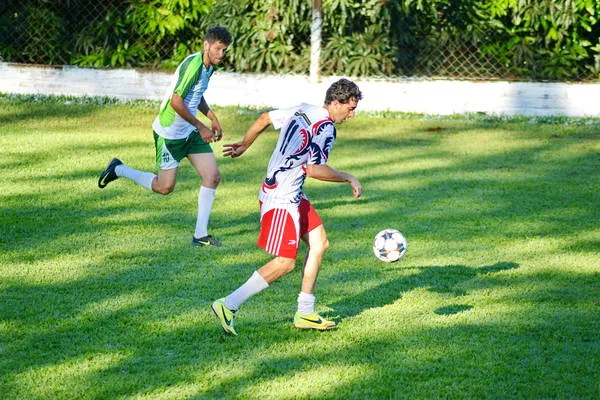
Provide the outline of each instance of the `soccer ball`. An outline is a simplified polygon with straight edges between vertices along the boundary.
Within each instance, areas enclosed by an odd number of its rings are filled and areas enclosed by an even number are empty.
[[[408,243],[402,233],[394,229],[385,229],[376,234],[375,239],[374,238],[373,249],[374,255],[381,260],[389,263],[397,261],[406,254]]]

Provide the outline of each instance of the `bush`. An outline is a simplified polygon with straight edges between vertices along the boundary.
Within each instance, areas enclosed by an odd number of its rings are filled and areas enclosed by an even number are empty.
[[[600,79],[600,3],[595,0],[559,0],[555,1],[509,0],[323,0],[321,73],[325,75],[376,76],[418,76],[459,78],[549,80]],[[39,0],[4,0],[5,11],[0,16],[0,60],[99,67],[146,67],[171,70],[186,56],[201,49],[205,31],[212,25],[225,25],[235,38],[223,67],[230,71],[264,73],[308,73],[310,62],[311,2],[304,0],[227,0],[123,0],[51,2]]]

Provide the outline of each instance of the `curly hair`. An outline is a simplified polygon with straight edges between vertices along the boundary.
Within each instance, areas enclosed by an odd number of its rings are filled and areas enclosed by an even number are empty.
[[[344,78],[342,78],[331,85],[326,92],[325,100],[325,104],[329,104],[335,100],[343,104],[348,103],[351,99],[355,99],[357,101],[362,99],[362,94],[360,90],[356,84],[352,81]]]
[[[225,27],[216,26],[209,29],[206,34],[204,40],[210,43],[217,41],[221,42],[229,47],[232,41],[232,37],[230,33]]]

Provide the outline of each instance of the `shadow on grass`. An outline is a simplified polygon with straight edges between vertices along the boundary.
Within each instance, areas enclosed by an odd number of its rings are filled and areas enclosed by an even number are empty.
[[[4,394],[18,399],[24,378],[45,370],[44,385],[37,393],[46,398],[67,397],[80,392],[82,398],[113,398],[153,393],[158,396],[174,387],[193,398],[241,398],[261,396],[261,385],[274,393],[285,392],[288,379],[306,379],[317,384],[287,397],[310,398],[326,396],[317,382],[327,382],[327,393],[336,392],[336,398],[364,398],[367,393],[378,398],[433,396],[437,393],[462,393],[463,398],[493,398],[480,393],[502,393],[508,387],[521,398],[550,397],[560,388],[567,397],[590,398],[591,390],[584,382],[591,382],[596,361],[573,363],[588,358],[590,346],[595,342],[594,314],[563,303],[558,291],[570,290],[575,293],[590,284],[592,277],[560,275],[527,277],[538,282],[535,291],[523,292],[521,318],[516,319],[510,307],[508,316],[497,311],[478,323],[405,329],[400,323],[395,331],[366,335],[353,339],[351,325],[330,333],[293,331],[288,321],[273,324],[262,306],[260,313],[246,317],[239,337],[223,337],[208,310],[208,303],[194,299],[199,293],[213,298],[219,290],[213,283],[224,271],[199,282],[189,281],[194,274],[189,265],[174,265],[165,261],[150,265],[54,285],[16,285],[2,290],[2,321],[20,327],[18,336],[4,337],[0,352]],[[398,279],[347,299],[336,309],[356,314],[367,308],[379,307],[399,299],[402,291],[423,287],[446,292],[458,285],[469,287],[468,281],[474,277],[518,268],[515,263],[504,262],[477,268],[463,266],[425,267],[414,278]],[[432,311],[440,316],[466,311],[469,306],[453,304]],[[561,377],[553,377],[553,384],[535,378],[554,373],[557,366],[565,369]],[[152,252],[141,252],[135,256],[143,260],[156,258]],[[82,367],[70,374],[61,373],[69,364]],[[502,285],[526,283],[503,277]],[[123,296],[138,295],[139,301],[126,302]],[[464,377],[454,383],[450,392],[447,386],[454,376]],[[93,369],[94,363],[106,358],[112,360]],[[90,313],[97,303],[100,313]],[[380,377],[390,379],[382,387]],[[185,323],[177,322],[187,312]],[[555,294],[541,299],[538,294]]]
[[[402,294],[417,288],[425,288],[435,292],[444,293],[451,293],[458,297],[466,294],[463,288],[456,287],[460,284],[481,275],[519,268],[518,264],[513,262],[499,262],[492,265],[477,268],[460,265],[436,266],[427,266],[418,268],[418,273],[391,280],[353,296],[346,298],[328,305],[343,319],[355,316],[368,309],[379,307],[393,303],[401,298]],[[334,279],[350,282],[359,278],[355,275],[347,280],[341,273]]]
[[[83,118],[88,116],[103,107],[96,105],[68,105],[63,102],[59,103],[51,101],[39,103],[32,106],[32,104],[22,103],[18,105],[11,105],[16,110],[0,116],[0,125],[13,123],[17,122],[32,121],[37,121],[52,118]]]
[[[205,279],[198,280],[197,267],[185,262],[185,258],[159,258],[153,250],[129,254],[127,261],[116,255],[107,263],[116,265],[111,270],[75,281],[54,284],[10,285],[0,291],[2,320],[10,326],[22,326],[18,338],[2,337],[2,368],[8,381],[3,385],[6,393],[19,393],[17,382],[25,376],[41,369],[55,370],[59,377],[62,367],[80,363],[92,364],[98,359],[114,357],[112,361],[98,371],[86,368],[70,377],[62,377],[61,390],[47,385],[48,397],[60,395],[62,389],[71,394],[86,389],[92,398],[109,398],[138,394],[143,391],[167,390],[171,385],[183,385],[198,379],[198,371],[210,371],[239,357],[271,350],[275,344],[304,342],[310,347],[313,332],[289,332],[290,323],[265,314],[264,308],[256,305],[262,312],[258,314],[251,312],[245,318],[241,337],[223,337],[208,310],[208,303],[200,297],[214,298],[220,290],[214,283],[225,275],[225,271],[204,269]],[[492,273],[518,267],[512,263],[500,263],[480,268],[470,268],[462,266],[424,267],[421,273],[411,278],[394,280],[340,302],[335,310],[344,313],[344,317],[397,300],[401,292],[417,287],[426,287],[443,292],[452,291],[455,286],[480,274]],[[343,367],[347,359],[338,352],[320,352],[306,356],[276,358],[260,356],[240,377],[240,370],[231,377],[203,383],[202,396],[236,396],[237,391],[250,388],[253,382],[299,373],[318,366],[319,360],[327,360]],[[363,345],[346,349],[356,357],[367,349],[390,345],[385,341],[367,339]],[[370,359],[375,369],[382,368],[375,359]],[[289,290],[275,286],[272,291]],[[272,327],[265,336],[265,325]],[[178,316],[186,320],[178,323]]]
[[[498,394],[523,398],[585,397],[598,374],[597,345],[598,314],[579,306],[582,299],[592,302],[590,292],[597,287],[597,276],[527,274],[519,279],[496,273],[520,267],[516,262],[501,262],[481,267],[462,265],[437,265],[414,268],[416,273],[400,277],[383,274],[373,279],[371,270],[338,273],[337,278],[319,283],[347,286],[349,295],[329,305],[343,319],[396,303],[408,291],[419,288],[457,296],[458,300],[432,310],[433,316],[469,315],[477,306],[460,304],[460,296],[478,288],[469,281],[490,273],[492,289],[538,281],[507,300],[506,316],[493,310],[488,320],[457,326],[404,328],[399,322],[396,331],[353,337],[346,326],[337,332],[294,332],[290,326],[287,307],[272,299],[293,298],[297,280],[280,282],[255,303],[245,305],[239,338],[223,338],[208,308],[210,301],[243,281],[253,269],[247,263],[249,246],[236,244],[255,242],[258,222],[255,192],[261,183],[243,171],[266,167],[266,156],[259,164],[243,168],[229,160],[221,164],[225,178],[239,172],[235,184],[252,185],[252,197],[228,215],[221,214],[217,203],[210,223],[231,235],[231,249],[198,253],[166,239],[194,226],[197,183],[188,167],[181,186],[193,190],[164,204],[130,184],[101,193],[95,186],[97,175],[109,158],[67,171],[53,169],[46,177],[57,183],[68,181],[72,185],[3,198],[2,244],[10,253],[4,260],[24,267],[3,281],[0,290],[0,371],[0,391],[15,399],[33,397],[40,377],[46,380],[48,391],[38,396],[72,398],[74,392],[88,398],[150,397],[189,384],[197,397],[250,398],[257,383],[284,388],[290,379],[307,373],[313,383],[312,370],[324,376],[326,392],[295,393],[288,398],[338,397],[343,398],[437,398],[460,393],[462,398],[490,398]],[[368,202],[353,202],[347,184],[318,188],[315,205],[322,212],[328,231],[339,232],[343,240],[370,237],[382,222],[409,229],[410,236],[467,242],[474,238],[562,236],[595,229],[599,208],[597,192],[588,189],[599,161],[596,153],[570,157],[567,150],[579,143],[554,139],[529,148],[476,156],[445,153],[442,139],[467,129],[463,127],[430,134],[421,129],[404,130],[395,138],[380,139],[339,137],[349,172],[360,175]],[[47,262],[67,264],[73,260],[74,275],[66,274],[63,282],[50,283],[43,269]],[[126,145],[147,160],[151,152],[151,141]],[[108,354],[120,356],[101,368],[87,369],[97,357]],[[599,242],[593,239],[580,239],[572,245],[575,249],[593,251]],[[111,147],[92,137],[84,150],[109,152]],[[400,169],[401,164],[421,159],[432,160],[426,168]],[[10,170],[26,166],[27,156],[17,156],[4,165]],[[340,259],[357,257],[357,249],[332,253]],[[82,366],[72,376],[62,373],[62,365]],[[10,183],[35,188],[36,177]],[[111,246],[102,257],[92,258],[101,243]],[[128,242],[97,240],[104,236],[117,237],[124,233]],[[52,156],[35,152],[36,161],[52,163]],[[374,204],[373,208],[357,217],[353,212]],[[191,199],[187,212],[180,206],[186,196]],[[517,233],[511,224],[530,222]],[[23,113],[22,118],[39,119],[33,111]],[[360,290],[360,282],[375,282],[369,289]],[[76,117],[86,115],[81,111],[62,113]],[[547,154],[561,152],[560,163]],[[448,163],[436,164],[438,158],[449,158]],[[479,175],[494,170],[492,178]],[[297,353],[285,352],[298,345]],[[357,365],[363,369],[348,375]]]
[[[458,304],[453,304],[447,306],[441,307],[432,311],[436,314],[441,315],[450,315],[457,314],[461,312],[467,311],[473,308],[474,307],[470,305]]]

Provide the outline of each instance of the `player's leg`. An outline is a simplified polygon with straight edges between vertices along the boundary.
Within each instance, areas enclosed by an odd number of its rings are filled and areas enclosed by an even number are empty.
[[[302,278],[301,291],[308,294],[312,294],[316,283],[320,267],[323,257],[329,246],[325,229],[322,224],[302,236],[302,240],[307,244],[308,248],[303,268],[303,274]]]
[[[158,170],[158,176],[150,172],[140,171],[124,164],[117,158],[113,159],[101,174],[98,183],[99,188],[104,188],[108,183],[121,177],[126,178],[147,189],[162,194],[168,194],[172,192],[175,186],[176,176],[180,160],[185,156],[186,146],[186,140],[172,140],[161,137],[154,132],[153,134],[155,147],[155,154],[156,166]]]
[[[214,153],[210,152],[211,153],[206,153],[188,154],[187,156],[190,161],[201,178],[201,186],[212,189],[216,189],[220,182],[220,173]]]
[[[294,270],[295,266],[295,258],[280,257],[276,257],[267,263],[257,270],[259,274],[269,285],[283,276]]]
[[[335,323],[327,320],[322,317],[315,312],[316,296],[313,294],[323,257],[329,246],[325,229],[319,216],[307,200],[303,200],[300,206],[300,223],[302,236],[302,240],[307,244],[308,248],[303,268],[303,273],[301,286],[301,290],[297,299],[297,311],[294,317],[294,326],[298,328],[308,329],[327,330],[335,327]]]
[[[221,244],[214,238],[208,234],[208,224],[214,201],[217,187],[220,181],[220,174],[214,153],[210,152],[187,154],[188,158],[201,178],[201,183],[198,195],[198,213],[192,244],[199,246],[220,246]]]
[[[185,155],[186,139],[168,139],[158,135],[154,132],[153,134],[155,146],[155,155],[156,167],[158,171],[157,176],[152,182],[152,190],[157,193],[166,195],[172,192],[175,187],[177,174],[181,161]]]
[[[257,294],[268,287],[272,283],[293,270],[295,266],[295,259],[283,257],[275,257],[253,273],[247,281],[235,290],[223,300],[225,306],[234,312],[251,297]]]
[[[224,331],[231,334],[237,334],[233,326],[233,317],[240,306],[250,298],[265,289],[273,282],[294,269],[298,243],[298,231],[297,214],[296,210],[275,209],[265,210],[264,207],[261,211],[261,225],[259,238],[257,244],[275,257],[253,273],[247,281],[227,296],[213,302],[212,307],[213,311],[219,320]],[[296,215],[294,219],[289,211]]]
[[[261,225],[259,237],[257,244],[275,257],[256,271],[246,283],[226,297],[225,303],[229,309],[236,310],[251,297],[267,287],[273,282],[294,269],[298,246],[297,239],[298,235],[297,224],[295,220],[287,209],[274,209],[264,210],[261,220]]]
[[[324,226],[322,220],[312,205],[308,200],[303,198],[299,205],[299,231],[301,238],[306,244],[308,248],[303,268],[303,276],[302,280],[301,291],[307,294],[312,294],[316,283],[320,266],[324,255],[328,248],[329,244]]]
[[[176,176],[179,168],[173,168],[171,169],[162,169],[158,171],[158,175],[152,182],[151,188],[154,192],[165,195],[170,194],[174,190],[176,182]]]
[[[124,164],[118,158],[114,158],[109,163],[103,172],[99,175],[98,185],[100,188],[104,188],[111,182],[121,177],[127,178],[131,180],[135,183],[149,190],[152,190],[153,181],[155,180],[156,176],[154,173],[136,170]]]
[[[230,334],[237,335],[234,327],[234,323],[233,319],[240,306],[253,296],[259,293],[280,277],[293,270],[295,265],[295,259],[283,257],[276,257],[253,273],[246,282],[227,296],[217,300],[212,303],[211,307],[225,332]]]

